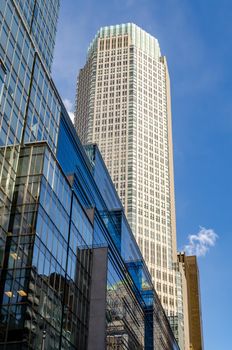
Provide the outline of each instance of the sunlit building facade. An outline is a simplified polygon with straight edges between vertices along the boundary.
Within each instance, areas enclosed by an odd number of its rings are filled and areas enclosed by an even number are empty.
[[[179,350],[178,346],[164,311],[153,287],[151,277],[124,213],[124,209],[96,145],[89,145],[83,148],[50,75],[59,6],[59,0],[41,1],[2,0],[0,4],[0,99],[0,293],[0,348],[4,350],[41,350],[68,349],[73,350],[134,349]]]
[[[200,280],[197,260],[197,256],[188,256],[182,252],[178,254],[179,265],[183,268],[185,276],[185,297],[187,301],[187,311],[188,321],[189,329],[188,327],[189,338],[189,342],[190,350],[203,350],[204,348],[203,330],[202,323],[201,298],[200,287]]]
[[[124,206],[127,218],[151,274],[154,285],[167,315],[176,320],[178,324],[180,344],[182,349],[187,348],[188,341],[184,336],[184,312],[181,283],[182,276],[177,261],[173,161],[170,84],[166,58],[162,56],[158,40],[134,24],[129,23],[101,28],[90,45],[85,66],[80,71],[77,84],[75,124],[79,137],[83,143],[97,143],[116,188]]]

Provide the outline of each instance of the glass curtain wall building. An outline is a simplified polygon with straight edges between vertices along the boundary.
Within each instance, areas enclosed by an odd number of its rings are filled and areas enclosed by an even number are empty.
[[[124,210],[96,145],[83,148],[53,83],[50,74],[59,5],[59,0],[41,1],[1,0],[0,5],[0,99],[0,262],[0,349],[49,349],[91,350],[114,349],[155,349],[178,350],[179,348],[152,284],[151,278],[126,218]]]
[[[108,247],[106,280],[107,290],[104,299],[106,318],[103,323],[107,325],[106,331],[107,349],[135,349],[146,349],[179,348],[172,333],[169,323],[152,284],[151,278],[127,220],[123,208],[108,172],[96,145],[86,145],[90,175],[87,170],[87,165],[80,161],[80,152],[74,129],[67,128],[70,119],[62,117],[59,138],[61,143],[58,147],[58,159],[66,174],[75,172],[73,185],[77,194],[85,207],[90,209],[94,207],[94,247]],[[95,326],[99,323],[99,315],[91,314],[90,309],[90,318]],[[95,348],[98,329],[93,336],[89,335],[90,339],[93,339]],[[82,195],[86,192],[89,200]],[[95,281],[94,272],[91,278]],[[69,137],[71,130],[73,137]],[[69,153],[69,160],[66,159]],[[85,152],[82,156],[86,157]]]
[[[181,283],[182,276],[177,261],[175,210],[173,162],[170,85],[169,76],[166,58],[162,56],[158,40],[134,24],[129,23],[101,28],[90,45],[85,66],[80,70],[77,87],[77,99],[75,117],[75,126],[82,143],[97,143],[99,147],[115,186],[125,208],[127,218],[149,269],[154,284],[167,315],[176,319],[178,325],[180,345],[182,349],[188,349],[188,334],[184,335],[184,311]]]
[[[49,74],[55,38],[56,26],[59,7],[59,1],[9,1],[3,0],[0,4],[0,20],[1,24],[0,33],[0,77],[1,87],[0,96],[1,100],[0,111],[0,145],[1,149],[0,158],[0,179],[1,185],[0,190],[1,212],[1,245],[4,249],[7,236],[8,219],[11,205],[19,155],[21,145],[27,142],[46,139],[52,150],[55,151],[57,146],[58,130],[60,115],[60,105]]]

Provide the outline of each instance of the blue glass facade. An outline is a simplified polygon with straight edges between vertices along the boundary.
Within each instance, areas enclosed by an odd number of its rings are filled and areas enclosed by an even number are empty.
[[[2,0],[0,4],[0,99],[0,178],[1,185],[0,190],[0,250],[4,250],[9,222],[11,204],[21,144],[28,142],[46,140],[54,152],[56,152],[60,114],[60,99],[53,84],[49,73],[52,59],[59,5],[59,0],[49,1],[30,0],[26,1]]]
[[[179,349],[152,284],[148,271],[125,216],[123,208],[98,149],[95,145],[82,146],[66,111],[51,79],[50,74],[59,5],[59,0],[26,0],[1,0],[0,5],[0,111],[0,302],[0,349],[70,349],[74,350],[95,349]],[[97,337],[94,336],[94,328],[98,329]]]
[[[93,243],[93,227],[77,198],[74,194],[68,181],[62,172],[46,143],[37,143],[21,148],[13,197],[6,244],[1,280],[1,309],[0,344],[5,344],[6,348],[41,349],[43,331],[46,331],[45,348],[50,349],[85,349],[87,341],[87,323],[91,260],[91,250]]]
[[[94,246],[108,246],[108,257],[106,309],[106,335],[107,349],[114,349],[118,347],[120,349],[179,349],[177,345],[162,307],[151,282],[151,278],[128,223],[121,203],[98,149],[96,145],[86,145],[84,154],[66,111],[62,108],[57,158],[61,166],[67,174],[74,174],[75,179],[73,189],[84,207],[90,208],[94,207],[94,227],[93,242]],[[85,159],[87,154],[89,159]]]

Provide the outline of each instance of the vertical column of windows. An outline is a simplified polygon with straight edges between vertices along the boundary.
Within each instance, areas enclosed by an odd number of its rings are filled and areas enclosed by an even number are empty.
[[[127,61],[128,48],[124,46],[128,44],[128,39],[122,40],[114,37],[103,39],[99,39],[98,48],[97,80],[96,85],[97,90],[95,108],[95,119],[94,140],[98,143],[109,170],[114,179],[115,185],[118,190],[120,197],[124,202],[125,191],[126,152],[123,150],[126,139],[126,135],[127,123],[126,125],[127,101],[126,95],[127,89],[127,69],[128,59]]]
[[[27,33],[24,29],[15,9],[11,2],[6,2],[5,7],[1,7],[0,15],[2,23],[1,32],[0,57],[3,62],[6,69],[4,90],[2,92],[2,98],[1,109],[2,117],[0,121],[0,145],[16,144],[21,142],[22,132],[24,121],[28,93],[31,76],[32,67],[34,52]]]
[[[35,65],[32,83],[29,106],[28,109],[24,139],[24,142],[27,142],[37,140],[47,140],[52,150],[56,149],[57,140],[58,136],[58,128],[60,117],[60,104],[49,81],[37,56],[36,58]]]
[[[166,270],[171,267],[169,262],[171,258],[170,240],[171,232],[169,228],[170,224],[169,183],[167,127],[165,78],[163,74],[164,69],[160,63],[153,60],[140,52],[138,56],[138,79],[137,100],[139,113],[138,114],[138,134],[139,138],[138,145],[138,197],[139,195],[137,215],[138,229],[137,234],[139,243],[146,242],[141,246],[146,260],[149,266],[153,266],[153,278],[155,278],[155,272],[158,265],[161,270]],[[169,290],[173,291],[173,284],[169,285],[165,283],[158,282],[157,288],[163,296],[162,300],[165,305],[166,309],[175,307],[173,292],[172,293],[172,298],[168,299]],[[150,256],[148,253],[146,236],[149,236],[150,246]],[[156,245],[156,251],[154,245],[155,241],[162,243]],[[139,194],[143,191],[144,197]],[[149,197],[146,193],[149,192]]]

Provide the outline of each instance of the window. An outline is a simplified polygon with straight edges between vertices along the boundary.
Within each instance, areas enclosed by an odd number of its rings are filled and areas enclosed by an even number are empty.
[[[6,73],[6,69],[0,57],[0,102],[1,104],[1,100],[4,86],[5,79]]]

